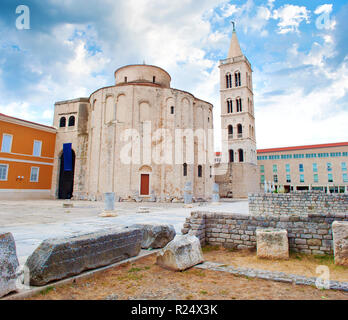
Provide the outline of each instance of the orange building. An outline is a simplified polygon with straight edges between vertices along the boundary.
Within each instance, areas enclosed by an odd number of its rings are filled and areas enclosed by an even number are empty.
[[[0,113],[0,199],[37,199],[50,198],[50,192],[52,180],[52,174],[54,159],[54,155],[56,136],[56,130],[55,128],[15,118]]]

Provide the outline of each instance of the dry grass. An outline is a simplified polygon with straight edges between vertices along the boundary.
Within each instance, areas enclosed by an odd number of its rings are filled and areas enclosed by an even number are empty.
[[[206,260],[209,261],[219,262],[236,267],[243,267],[273,271],[277,271],[311,277],[317,277],[321,274],[316,273],[316,268],[321,265],[327,266],[330,271],[330,279],[338,281],[348,281],[348,268],[346,267],[335,265],[333,256],[323,255],[307,255],[299,253],[290,253],[290,260],[269,260],[257,258],[255,251],[245,250],[230,250],[215,246],[213,247],[209,246],[208,249],[204,249],[205,253],[204,254]]]
[[[348,300],[348,293],[320,290],[307,286],[296,286],[288,284],[244,277],[237,277],[226,273],[192,268],[183,272],[174,272],[160,268],[155,264],[156,256],[148,256],[140,259],[133,263],[128,263],[108,270],[102,273],[94,275],[87,279],[78,280],[74,283],[58,287],[53,287],[32,298],[33,300],[50,299],[104,299],[111,295],[120,299],[149,299],[153,300],[176,299],[192,300],[217,299],[231,300],[238,299],[263,299],[267,300],[290,299],[337,299]],[[215,258],[229,257],[232,261],[232,254],[236,253],[215,248],[214,250],[204,249],[206,259]]]

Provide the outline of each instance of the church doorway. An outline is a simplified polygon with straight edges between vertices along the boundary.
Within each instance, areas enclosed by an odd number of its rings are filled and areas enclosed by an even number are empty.
[[[75,152],[71,148],[71,144],[63,145],[63,150],[62,154],[60,158],[60,165],[59,182],[58,199],[71,199],[73,194],[74,177],[75,161]]]
[[[140,191],[140,195],[149,195],[149,180],[150,175],[148,174],[141,174]]]

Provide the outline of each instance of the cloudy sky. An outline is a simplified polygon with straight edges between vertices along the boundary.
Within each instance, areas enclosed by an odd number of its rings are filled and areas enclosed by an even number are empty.
[[[259,148],[348,141],[348,0],[285,1],[281,0],[247,0],[233,1],[211,0],[178,0],[174,1],[154,0],[37,0],[28,1],[1,0],[0,7],[0,112],[45,124],[52,124],[54,102],[88,95],[95,90],[114,83],[113,74],[115,69],[126,64],[143,63],[158,65],[168,71],[172,77],[172,87],[191,92],[196,96],[214,104],[214,122],[216,130],[216,149],[220,148],[219,139],[220,135],[219,60],[226,58],[231,34],[231,20],[236,21],[239,40],[243,51],[253,66],[257,144]],[[27,5],[30,10],[30,30],[20,30],[16,29],[16,9],[18,5]]]

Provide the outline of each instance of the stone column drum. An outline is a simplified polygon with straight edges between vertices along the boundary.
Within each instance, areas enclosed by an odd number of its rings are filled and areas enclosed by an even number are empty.
[[[260,228],[256,230],[257,250],[257,258],[280,259],[289,259],[289,246],[288,241],[287,230],[283,229],[265,228]]]

